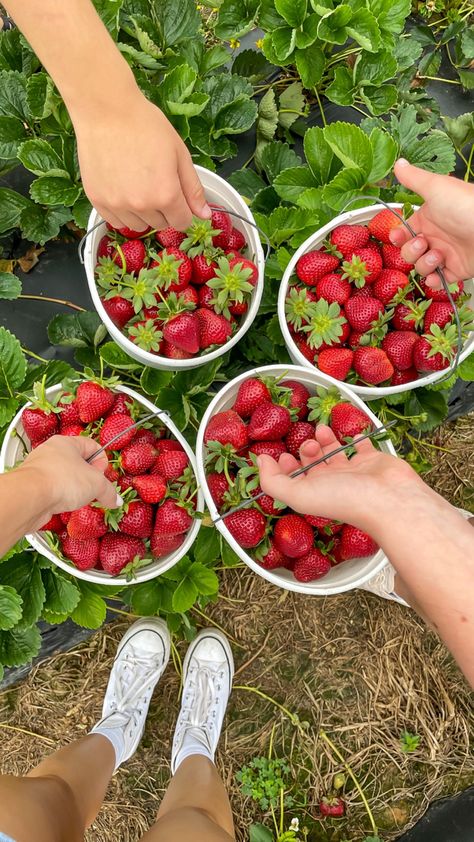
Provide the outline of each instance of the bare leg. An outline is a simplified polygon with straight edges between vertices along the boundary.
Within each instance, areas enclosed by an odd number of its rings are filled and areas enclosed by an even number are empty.
[[[101,806],[109,782],[114,769],[115,757],[114,749],[108,739],[99,735],[90,735],[63,748],[43,761],[25,777],[0,776],[0,831],[10,836],[18,842],[82,842],[85,830],[94,820]]]
[[[143,838],[143,842],[169,842],[169,840],[188,840],[194,842],[232,842],[234,835],[232,814],[226,790],[213,763],[208,759],[198,754],[183,760],[171,782],[158,812],[156,823]]]

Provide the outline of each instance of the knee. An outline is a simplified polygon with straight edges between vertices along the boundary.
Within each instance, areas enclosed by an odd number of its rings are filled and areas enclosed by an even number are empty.
[[[157,835],[153,835],[153,840],[167,842],[176,839],[185,839],[196,838],[196,840],[206,840],[210,842],[234,842],[234,836],[229,834],[221,825],[217,816],[210,811],[197,807],[182,806],[172,809],[164,814],[159,814],[153,829]]]

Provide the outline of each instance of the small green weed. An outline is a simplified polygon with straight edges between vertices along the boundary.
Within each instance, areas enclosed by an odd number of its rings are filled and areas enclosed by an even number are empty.
[[[241,785],[243,794],[250,797],[257,802],[262,810],[275,809],[280,803],[280,794],[289,788],[284,778],[290,774],[290,768],[284,760],[278,759],[269,759],[265,757],[256,757],[248,765],[243,767],[235,776]],[[291,808],[294,802],[293,796],[284,793],[283,802],[285,808]]]
[[[419,735],[411,733],[405,730],[401,735],[400,740],[400,748],[403,753],[411,753],[417,750],[421,739]]]

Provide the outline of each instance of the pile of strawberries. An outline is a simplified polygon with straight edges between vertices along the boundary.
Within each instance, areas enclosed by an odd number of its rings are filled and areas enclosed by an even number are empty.
[[[213,350],[226,344],[238,328],[248,309],[253,290],[258,280],[258,271],[254,262],[243,254],[247,246],[244,235],[232,225],[231,216],[223,209],[213,210],[211,220],[195,219],[185,234],[171,227],[158,231],[137,232],[127,228],[114,229],[108,224],[109,233],[100,240],[95,271],[96,281],[105,311],[127,338],[143,350],[155,355],[178,360],[188,359]]]
[[[298,260],[286,301],[286,319],[295,344],[304,357],[321,371],[339,380],[362,385],[401,385],[415,380],[420,376],[447,368],[454,358],[458,337],[453,308],[444,289],[434,291],[414,272],[414,266],[404,260],[399,249],[390,243],[390,230],[403,223],[392,211],[385,209],[375,215],[367,225],[341,225],[335,228],[322,249],[308,252]],[[463,330],[472,329],[473,312],[465,303],[463,280],[451,285],[450,292],[456,303]]]
[[[301,445],[315,435],[315,420],[329,423],[338,440],[344,443],[372,427],[364,411],[341,399],[337,390],[319,388],[313,397],[303,384],[295,380],[279,380],[274,377],[250,377],[240,385],[233,407],[212,417],[205,431],[207,485],[220,515],[261,491],[256,456],[267,453],[277,460],[284,452],[298,457]],[[372,555],[378,548],[371,537],[354,526],[337,522],[324,517],[297,514],[266,494],[252,504],[228,516],[224,523],[241,548],[253,551],[252,556],[266,570],[285,568],[292,571],[297,581],[311,582],[327,574],[333,566],[346,560]]]
[[[42,527],[53,550],[60,553],[82,571],[95,568],[114,576],[122,574],[131,579],[137,569],[178,549],[183,542],[193,522],[196,491],[195,475],[186,453],[181,445],[159,421],[153,420],[134,430],[128,430],[146,411],[128,395],[115,391],[101,382],[83,381],[76,388],[71,385],[48,401],[41,385],[37,383],[35,400],[22,414],[23,427],[33,449],[54,435],[70,436],[89,435],[103,446],[121,433],[106,452],[109,463],[104,475],[114,483],[125,504],[117,509],[105,510],[95,502],[76,510],[55,515]]]

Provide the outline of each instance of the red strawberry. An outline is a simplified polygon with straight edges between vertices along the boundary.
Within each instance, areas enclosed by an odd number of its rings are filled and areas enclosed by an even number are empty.
[[[329,797],[325,796],[319,801],[319,809],[323,817],[339,818],[345,816],[345,803],[340,796],[333,796]]]
[[[213,500],[219,511],[222,506],[224,501],[224,495],[229,491],[230,485],[224,473],[211,473],[207,475],[207,484]],[[232,475],[229,476],[233,479]]]
[[[69,560],[73,561],[77,569],[84,571],[94,568],[99,561],[100,542],[98,538],[94,537],[82,540],[66,535],[64,539],[61,543],[61,548],[63,553]]]
[[[64,525],[59,515],[58,514],[54,514],[47,523],[42,526],[39,531],[51,531],[59,534],[63,531]]]
[[[139,443],[132,442],[123,449],[121,455],[121,464],[124,472],[132,476],[141,475],[147,472],[155,463],[157,455],[154,445],[145,442]]]
[[[115,296],[108,299],[104,297],[101,301],[105,310],[116,326],[123,327],[136,315],[131,301],[126,299],[121,296]]]
[[[133,500],[129,503],[127,509],[124,510],[118,526],[120,532],[129,535],[140,538],[149,538],[151,534],[153,526],[153,506],[146,502]]]
[[[366,331],[359,331],[353,330],[350,334],[348,340],[349,347],[353,349],[357,348],[360,344],[361,339],[364,335]]]
[[[184,449],[182,445],[175,439],[162,439],[155,442],[155,446],[158,453],[163,453],[169,451],[183,451]]]
[[[270,538],[267,545],[266,541],[262,548],[262,551],[258,550],[255,555],[258,562],[264,569],[271,570],[279,568],[288,567],[291,561],[285,557],[275,545],[275,544]]]
[[[124,237],[129,239],[133,239],[145,236],[152,228],[148,225],[144,230],[140,231],[135,230],[125,226],[120,228],[115,228],[109,223],[105,223],[108,230],[120,233]]]
[[[166,496],[167,486],[165,481],[159,474],[154,474],[152,475],[145,475],[134,477],[132,481],[132,486],[138,493],[142,501],[153,504],[159,503]]]
[[[86,428],[80,424],[72,424],[65,426],[61,426],[59,432],[60,436],[72,437],[76,437],[80,435]]]
[[[354,526],[345,523],[340,534],[341,540],[341,549],[340,553],[343,560],[347,560],[355,558],[363,558],[373,554],[378,551],[378,546],[374,540],[366,533]]]
[[[344,381],[348,374],[351,368],[354,354],[352,350],[345,348],[328,348],[319,353],[318,358],[318,368],[323,372],[339,380]]]
[[[166,535],[175,535],[187,532],[192,524],[192,518],[188,513],[185,508],[173,500],[169,499],[164,501],[157,510],[155,522],[153,529],[153,534]]]
[[[262,540],[265,534],[266,526],[266,518],[261,512],[253,508],[247,508],[234,513],[228,516],[225,520],[225,525],[240,546],[247,549],[257,546]]]
[[[315,284],[324,276],[335,271],[339,267],[340,261],[337,257],[322,251],[314,250],[303,255],[298,261],[296,265],[296,274],[300,280],[310,285]]]
[[[63,512],[59,514],[59,516],[63,524],[67,525],[69,521],[72,514],[72,512]]]
[[[453,321],[453,316],[454,310],[449,301],[432,301],[427,310],[425,315],[423,328],[425,332],[429,332],[433,324],[437,325],[441,328],[445,327]]]
[[[229,214],[225,212],[224,208],[220,208],[217,210],[212,210],[211,221],[211,228],[220,232],[212,237],[212,242],[215,247],[224,249],[228,247],[230,237],[232,233],[232,222]]]
[[[218,267],[217,262],[205,256],[203,253],[192,258],[192,283],[199,285],[203,285],[208,281],[215,277],[215,272]]]
[[[308,414],[307,402],[310,397],[310,393],[306,387],[300,382],[293,380],[285,380],[280,383],[281,388],[291,389],[291,394],[289,406],[291,408],[298,409],[298,420],[304,420]]]
[[[165,451],[159,454],[153,467],[153,474],[157,474],[161,476],[166,480],[174,480],[180,478],[189,464],[189,459],[186,453],[181,450],[175,450],[171,451]]]
[[[281,515],[282,511],[281,507],[275,505],[275,498],[267,494],[263,494],[257,501],[258,506],[263,512],[265,514],[270,517]],[[261,487],[257,486],[252,492],[252,496],[256,495],[262,491]]]
[[[176,316],[166,323],[163,329],[163,335],[167,342],[171,343],[176,347],[190,354],[196,354],[199,350],[199,323],[194,313],[185,312]]]
[[[351,286],[348,280],[337,273],[331,273],[322,277],[316,284],[316,293],[318,298],[322,298],[329,302],[336,302],[342,306],[349,300],[352,291]]]
[[[391,386],[399,385],[403,385],[412,381],[418,379],[418,373],[415,368],[411,368],[406,370],[402,371],[395,370],[390,383]]]
[[[275,404],[270,401],[263,401],[254,411],[251,416],[248,428],[248,434],[250,439],[257,440],[274,441],[282,438],[288,433],[291,423],[291,417],[290,412],[287,407]]]
[[[107,530],[107,525],[105,521],[104,511],[100,508],[90,505],[86,505],[77,510],[72,512],[67,524],[67,532],[72,538],[86,539],[94,537],[98,538],[106,534]]]
[[[231,232],[228,238],[227,249],[233,250],[241,252],[245,248],[246,244],[245,236],[241,231],[234,227],[232,227]]]
[[[121,491],[125,491],[129,488],[133,488],[133,477],[128,475],[123,475],[118,478],[117,482],[119,486]]]
[[[199,287],[198,292],[198,299],[199,307],[212,310],[214,309],[211,303],[215,298],[215,294],[214,290],[206,283]]]
[[[199,329],[199,343],[201,349],[206,349],[214,345],[224,345],[232,334],[232,325],[225,317],[205,308],[199,308],[196,313]]]
[[[273,459],[278,460],[281,455],[286,452],[286,446],[283,441],[277,441],[266,441],[254,442],[248,446],[249,453],[253,453],[258,456],[263,454],[270,455]]]
[[[304,518],[299,515],[293,514],[288,514],[280,518],[275,525],[274,534],[274,542],[276,547],[286,556],[290,558],[297,558],[305,556],[312,548],[314,541],[314,535],[313,530]]]
[[[180,348],[179,348],[170,342],[164,341],[161,347],[161,352],[165,358],[180,360],[193,358],[193,354],[187,352]]]
[[[242,302],[237,302],[233,304],[228,306],[229,312],[232,316],[241,316],[248,312],[248,303],[244,301]]]
[[[357,287],[372,284],[377,280],[383,268],[382,257],[376,248],[370,246],[362,249],[359,249],[353,253],[351,260],[343,263],[344,276],[353,281]]]
[[[349,438],[354,438],[372,427],[370,420],[363,411],[347,402],[340,402],[332,408],[330,415],[330,425],[337,439],[342,443]]]
[[[205,431],[204,438],[204,444],[213,441],[217,441],[224,445],[231,444],[236,450],[240,450],[246,446],[248,442],[248,434],[246,425],[237,413],[233,410],[228,410],[216,414],[211,419]]]
[[[325,536],[330,537],[338,532],[342,529],[343,524],[322,516],[304,515],[305,520],[311,525],[316,528],[321,532],[323,539]]]
[[[414,269],[414,264],[406,262],[401,255],[401,249],[389,243],[387,245],[385,242],[382,246],[382,256],[384,265],[386,268],[395,269],[403,273],[407,274]]]
[[[376,298],[363,296],[358,293],[351,297],[345,307],[345,314],[352,328],[358,331],[366,332],[371,326],[373,322],[377,320],[380,314],[384,310],[382,302]]]
[[[414,366],[418,372],[430,372],[443,370],[449,366],[449,359],[440,352],[432,353],[433,347],[430,341],[422,335],[414,345],[413,358]]]
[[[137,274],[144,267],[146,260],[146,249],[142,240],[137,239],[127,240],[127,241],[116,247],[112,256],[113,261],[128,274]]]
[[[302,335],[297,335],[293,338],[297,347],[300,352],[307,360],[313,364],[315,363],[315,359],[318,349],[314,348],[311,348],[306,338]]]
[[[115,247],[114,241],[108,235],[104,235],[101,239],[98,246],[97,253],[97,258],[98,260],[103,257],[111,258],[113,256]]]
[[[178,302],[188,304],[190,303],[197,307],[199,303],[199,298],[198,293],[195,287],[189,285],[183,290],[178,293]]]
[[[314,440],[315,434],[315,430],[314,425],[304,421],[291,422],[290,428],[286,436],[285,441],[287,451],[296,457],[299,457],[300,446],[306,441],[310,440]]]
[[[307,554],[297,559],[293,568],[293,572],[296,579],[301,582],[311,582],[323,577],[331,570],[331,564],[328,556],[322,553],[320,549],[313,547]]]
[[[185,534],[167,535],[161,535],[154,532],[152,535],[150,543],[152,554],[155,558],[160,558],[168,554],[177,550],[183,542],[185,538]]]
[[[119,393],[115,396],[113,404],[108,414],[113,415],[119,414],[130,415],[133,405],[133,399],[128,395],[124,393]]]
[[[146,548],[144,542],[139,538],[121,534],[109,533],[103,537],[100,543],[99,559],[102,566],[103,570],[113,576],[117,575],[122,571],[124,567],[138,559],[142,559],[146,557]]]
[[[254,410],[262,403],[271,399],[270,391],[265,384],[258,378],[247,378],[239,387],[236,399],[233,408],[242,418],[246,418],[250,417]]]
[[[117,434],[124,433],[120,437],[113,441],[113,450],[120,450],[127,446],[134,439],[135,433],[134,429],[131,430],[127,428],[133,427],[134,422],[131,416],[123,414],[111,414],[106,418],[100,431],[99,438],[100,444],[104,446],[108,445]]]
[[[335,228],[331,233],[330,238],[330,242],[345,259],[350,259],[353,253],[357,250],[364,247],[368,244],[370,235],[366,226],[360,225],[352,225],[344,224]]]
[[[419,327],[423,324],[426,311],[429,306],[429,302],[425,301],[416,302],[406,301],[396,305],[392,321],[393,327],[397,330],[413,330]]]
[[[80,420],[86,424],[105,416],[112,407],[115,399],[114,393],[108,389],[93,381],[85,381],[80,384],[77,390],[76,397]]]
[[[360,346],[354,352],[354,368],[360,378],[371,385],[377,385],[392,378],[394,368],[389,358],[383,349],[369,346],[364,347]]]
[[[59,422],[61,426],[67,426],[78,423],[80,422],[78,405],[76,400],[72,400],[69,404],[64,402],[64,398],[70,397],[68,392],[58,403],[58,408],[62,409],[59,417]]]
[[[430,287],[422,280],[419,283],[424,293],[425,297],[433,301],[449,301],[447,293],[443,287],[439,289],[435,290]],[[462,280],[449,284],[450,296],[455,300],[461,295],[464,290],[464,281]]]
[[[413,331],[406,330],[404,331],[394,331],[386,335],[382,341],[382,348],[395,368],[401,370],[405,370],[413,367],[413,354],[414,346],[418,339],[418,335]]]
[[[235,266],[239,266],[239,269],[247,269],[251,270],[251,275],[247,279],[248,283],[249,283],[253,286],[255,286],[258,280],[258,271],[257,267],[254,262],[245,257],[239,256],[234,256],[229,261],[229,266],[231,270]]]
[[[57,414],[47,410],[26,408],[22,414],[22,422],[24,430],[32,444],[43,442],[57,432],[59,425],[59,419]]]
[[[155,433],[149,429],[139,429],[134,431],[133,442],[136,443],[147,443],[155,446],[158,452],[158,444]]]
[[[398,227],[402,224],[402,219],[398,210],[394,209],[393,211],[384,208],[373,217],[368,224],[368,229],[371,235],[376,239],[386,244],[390,244],[390,239],[389,235],[391,230]]]
[[[156,240],[161,244],[164,249],[175,248],[179,248],[186,235],[182,232],[170,226],[155,233]]]
[[[150,265],[150,269],[156,270],[156,279],[159,287],[169,293],[174,292],[179,292],[188,286],[192,276],[192,266],[191,259],[181,249],[172,247],[164,249]]]
[[[120,473],[113,465],[109,463],[107,467],[104,471],[104,476],[111,482],[117,482],[120,478]]]
[[[383,269],[373,287],[373,294],[378,300],[387,305],[391,302],[398,291],[409,285],[410,281],[407,275],[395,269]]]

